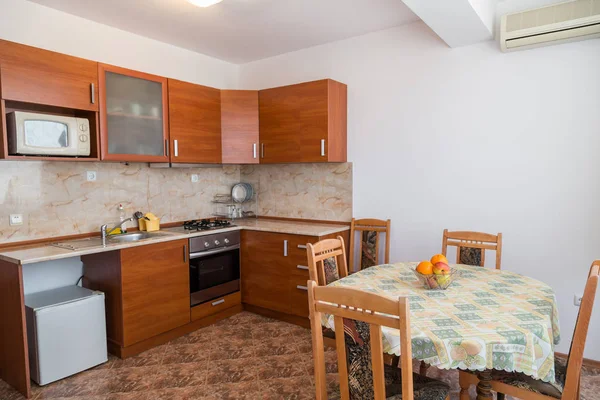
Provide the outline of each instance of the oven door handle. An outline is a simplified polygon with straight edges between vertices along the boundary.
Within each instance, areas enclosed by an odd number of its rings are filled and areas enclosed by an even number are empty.
[[[240,245],[238,243],[237,245],[231,246],[224,248],[219,249],[200,252],[192,253],[188,256],[190,260],[194,259],[203,258],[208,256],[227,252],[233,250],[240,249]]]

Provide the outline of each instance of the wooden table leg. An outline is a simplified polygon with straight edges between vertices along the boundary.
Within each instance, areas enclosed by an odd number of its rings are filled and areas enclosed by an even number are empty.
[[[494,398],[491,392],[492,387],[490,383],[492,379],[491,371],[486,370],[479,373],[478,376],[479,382],[476,388],[477,396],[477,400],[489,400]]]

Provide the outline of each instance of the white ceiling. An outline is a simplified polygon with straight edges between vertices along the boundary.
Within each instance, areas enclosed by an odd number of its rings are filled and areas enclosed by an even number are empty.
[[[401,0],[225,0],[221,3],[208,8],[198,8],[183,0],[31,0],[31,1],[78,16],[234,63],[245,63],[329,42],[343,39],[416,21],[418,17],[409,10]]]

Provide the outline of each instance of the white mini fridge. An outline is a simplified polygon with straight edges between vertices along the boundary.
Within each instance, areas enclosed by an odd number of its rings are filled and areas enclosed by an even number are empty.
[[[32,294],[25,296],[26,315],[31,379],[40,385],[45,385],[101,364],[107,361],[107,348],[104,293],[90,290],[76,285]]]

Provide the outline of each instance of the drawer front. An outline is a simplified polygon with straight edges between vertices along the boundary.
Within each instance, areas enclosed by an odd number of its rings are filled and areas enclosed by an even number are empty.
[[[290,278],[290,284],[289,288],[290,292],[290,312],[291,314],[303,317],[308,317],[309,315],[308,302],[307,279],[303,279],[302,277],[297,277],[295,276]]]
[[[192,321],[198,320],[217,313],[237,305],[241,304],[241,292],[236,292],[231,294],[211,301],[194,307],[191,310],[191,317]]]
[[[291,235],[288,244],[288,259],[290,268],[289,272],[294,275],[308,278],[308,262],[306,244],[309,243],[313,244],[319,241],[318,237],[309,236]]]

